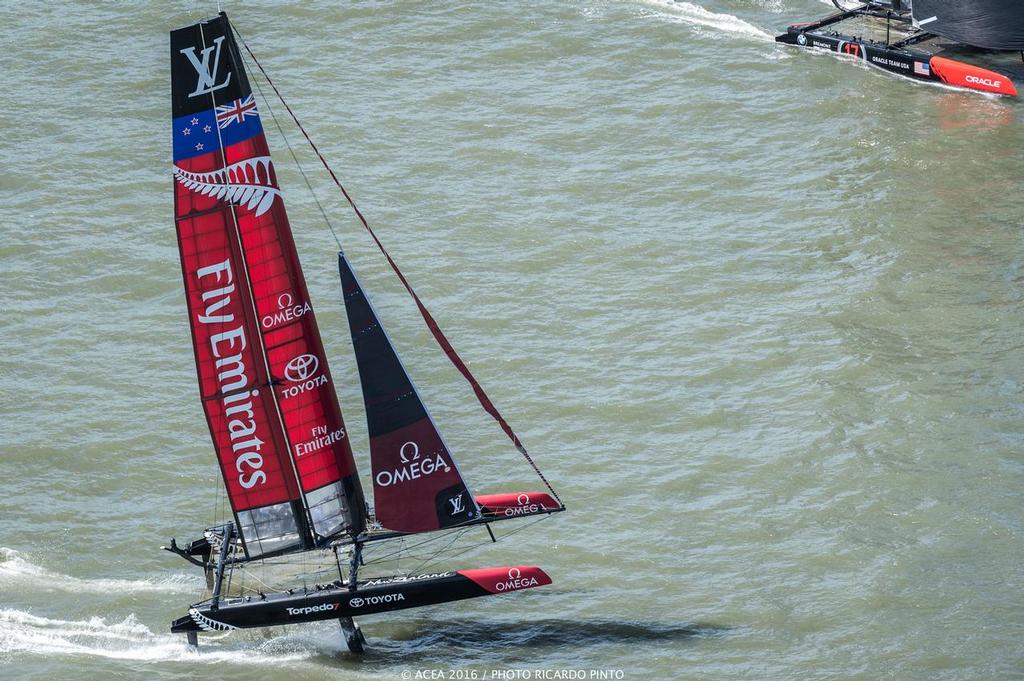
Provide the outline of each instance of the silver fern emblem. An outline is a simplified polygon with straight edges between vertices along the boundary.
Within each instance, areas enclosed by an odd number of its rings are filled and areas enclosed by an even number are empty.
[[[270,209],[275,197],[280,196],[280,191],[274,184],[271,158],[267,156],[259,156],[233,163],[225,168],[208,172],[198,173],[188,171],[174,165],[174,176],[185,188],[203,195],[241,205],[245,205],[258,216]]]
[[[225,631],[237,629],[235,626],[214,620],[204,615],[195,608],[190,608],[188,613],[195,623],[204,631]]]

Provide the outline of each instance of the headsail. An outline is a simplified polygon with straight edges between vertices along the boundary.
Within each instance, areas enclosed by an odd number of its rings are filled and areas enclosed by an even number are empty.
[[[233,510],[250,556],[299,547],[313,538],[363,530],[365,507],[344,425],[254,98],[225,14],[171,33],[175,213],[202,397]]]
[[[477,518],[481,512],[470,494],[449,450],[431,418],[345,256],[339,252],[339,269],[345,305],[364,397],[369,433],[376,519],[386,528],[402,532],[423,532],[448,527]]]
[[[1024,4],[1019,0],[913,0],[911,8],[915,25],[926,31],[964,44],[987,49],[1006,50],[1024,50]]]

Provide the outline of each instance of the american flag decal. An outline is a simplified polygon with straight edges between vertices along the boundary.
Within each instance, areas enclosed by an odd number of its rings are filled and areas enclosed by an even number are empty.
[[[258,118],[258,114],[253,94],[249,94],[245,99],[237,99],[230,103],[216,107],[216,118],[219,128],[223,129],[235,122],[242,123],[246,117]]]
[[[919,75],[926,76],[930,76],[930,68],[928,63],[918,61],[914,61],[914,72]]]

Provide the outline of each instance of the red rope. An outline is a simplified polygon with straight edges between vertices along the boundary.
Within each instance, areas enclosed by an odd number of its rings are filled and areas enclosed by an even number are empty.
[[[247,52],[279,99],[360,221],[390,265],[415,303],[425,323],[439,345],[454,366],[470,384],[483,409],[497,421],[501,428],[528,462],[560,505],[564,506],[554,489],[540,470],[514,431],[498,410],[470,370],[451,344],[431,314],[412,287],[334,172],[293,111],[245,41],[238,35]]]

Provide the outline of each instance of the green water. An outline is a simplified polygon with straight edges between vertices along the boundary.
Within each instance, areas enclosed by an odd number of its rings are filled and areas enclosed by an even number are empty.
[[[224,4],[433,312],[565,499],[571,511],[437,565],[456,568],[523,563],[542,565],[556,582],[542,590],[363,619],[371,652],[353,660],[332,623],[209,637],[196,655],[167,629],[202,592],[202,576],[158,545],[195,536],[217,513],[219,479],[196,388],[172,219],[167,31],[214,12],[211,3],[46,5],[6,2],[0,8],[0,202],[0,678],[33,679],[173,678],[390,679],[435,669],[481,675],[497,670],[620,670],[627,679],[1024,679],[1024,429],[1022,344],[1024,281],[1021,103],[910,83],[848,61],[774,45],[771,34],[828,10],[817,0],[708,0],[704,3],[592,2]],[[381,257],[319,172],[314,185],[472,487],[482,492],[538,488],[531,473],[435,346]],[[270,142],[357,457],[367,470],[360,394],[336,283],[334,243],[278,134]],[[316,162],[284,126],[307,171]]]

